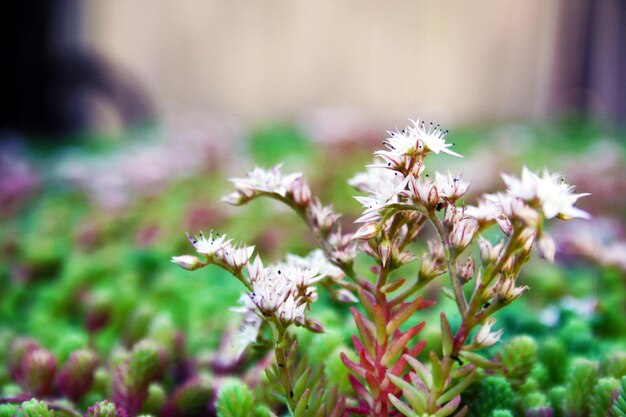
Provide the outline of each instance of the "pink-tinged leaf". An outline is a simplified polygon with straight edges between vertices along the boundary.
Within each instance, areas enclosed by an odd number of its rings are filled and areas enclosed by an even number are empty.
[[[352,387],[357,394],[367,405],[370,409],[372,408],[373,400],[371,396],[363,384],[359,381],[353,375],[349,375],[349,379]]]
[[[423,309],[425,304],[430,302],[424,302],[422,295],[412,302],[406,303],[402,303],[395,308],[396,312],[397,311],[387,325],[387,333],[392,334],[403,324],[417,311]]]
[[[365,378],[368,385],[370,389],[371,396],[374,398],[378,398],[380,395],[380,391],[379,393],[380,387],[380,383],[371,372],[367,372]]]
[[[347,368],[353,373],[361,377],[361,378],[365,378],[366,370],[362,367],[349,359],[346,354],[342,352],[340,355],[340,357],[344,365]]]
[[[356,335],[353,334],[352,337],[351,335],[352,339],[353,345],[358,355],[359,354],[360,355],[365,349],[361,342]]]
[[[393,358],[397,357],[404,349],[411,339],[421,331],[425,324],[425,322],[422,322],[417,325],[410,328],[392,341],[387,350],[381,361],[384,366],[388,365]]]
[[[353,315],[354,319],[362,341],[363,345],[370,355],[373,357],[375,356],[375,340],[374,335],[373,324],[362,315],[357,309],[351,308],[350,310]]]
[[[374,304],[374,312],[373,316],[375,323],[376,333],[376,337],[379,345],[383,345],[386,341],[387,337],[386,326],[386,322],[383,311],[378,304]]]
[[[359,356],[359,362],[362,367],[367,371],[374,372],[376,368],[371,360],[367,357],[365,352],[363,350]]]
[[[396,290],[402,286],[406,281],[406,279],[405,278],[401,278],[396,280],[381,287],[381,292],[386,293],[390,293]]]
[[[374,310],[375,298],[368,292],[360,288],[359,288],[357,292],[360,301],[363,307],[367,313],[370,317],[374,316]]]

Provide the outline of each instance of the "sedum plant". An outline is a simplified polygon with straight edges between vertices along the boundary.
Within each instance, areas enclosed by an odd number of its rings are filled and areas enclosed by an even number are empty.
[[[237,311],[244,315],[239,334],[239,354],[254,343],[273,347],[274,362],[267,370],[267,378],[292,416],[328,416],[357,415],[383,417],[394,416],[464,416],[468,406],[461,407],[461,396],[481,372],[502,369],[515,389],[527,377],[536,354],[524,339],[509,347],[498,360],[489,360],[478,352],[497,344],[503,330],[495,330],[494,314],[522,295],[528,288],[516,284],[520,271],[535,247],[543,258],[554,260],[555,244],[544,228],[544,222],[553,219],[587,218],[589,214],[573,206],[580,196],[558,175],[544,171],[541,177],[524,168],[520,178],[503,174],[506,191],[482,196],[476,206],[466,206],[462,200],[470,186],[463,178],[451,174],[427,173],[428,158],[437,153],[461,158],[446,141],[447,130],[419,120],[402,130],[390,132],[383,149],[375,152],[375,161],[349,182],[366,196],[355,197],[364,207],[355,233],[344,232],[334,209],[315,198],[301,173],[283,174],[279,165],[267,170],[256,168],[244,178],[232,178],[236,190],[223,199],[231,205],[244,205],[259,197],[268,197],[286,204],[308,225],[320,247],[304,258],[288,254],[285,261],[266,265],[252,248],[214,232],[188,237],[197,254],[173,257],[173,262],[190,271],[212,264],[229,271],[246,288]],[[352,392],[341,393],[329,387],[322,370],[306,366],[298,353],[293,327],[302,327],[314,332],[324,332],[323,324],[309,316],[311,304],[317,300],[320,286],[330,292],[334,299],[357,303],[351,310],[356,330],[352,338],[354,353],[341,355],[344,365],[349,369]],[[455,301],[461,321],[453,327],[443,311],[440,315],[441,350],[429,349],[419,335],[425,323],[413,324],[422,310],[434,304],[424,298],[424,289],[438,277],[448,276],[442,291]],[[411,244],[418,241],[426,243],[428,250],[421,256],[417,277],[402,277],[396,270],[418,259]],[[358,254],[366,255],[375,263],[366,275],[354,266]],[[488,240],[483,233],[494,226],[500,233],[496,240]],[[423,237],[428,227],[437,234],[435,240]],[[510,415],[509,411],[492,408],[492,415]],[[514,362],[522,354],[524,361]]]

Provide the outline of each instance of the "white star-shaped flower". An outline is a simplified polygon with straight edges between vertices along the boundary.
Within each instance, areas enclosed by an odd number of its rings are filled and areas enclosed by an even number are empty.
[[[411,120],[414,126],[410,129],[417,139],[421,141],[427,150],[437,154],[441,152],[462,158],[463,156],[449,149],[453,145],[445,142],[445,137],[449,131],[443,130],[438,125],[434,125],[432,122],[427,124],[419,119],[416,121]]]

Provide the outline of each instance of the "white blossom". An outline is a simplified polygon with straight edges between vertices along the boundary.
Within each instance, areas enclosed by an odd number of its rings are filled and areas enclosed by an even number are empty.
[[[473,344],[477,348],[485,348],[490,347],[497,343],[500,339],[503,333],[503,329],[493,332],[491,330],[496,321],[496,318],[488,318],[474,338]]]
[[[369,184],[369,196],[359,196],[353,197],[365,207],[365,210],[362,217],[356,220],[358,222],[368,222],[379,218],[378,211],[388,205],[398,203],[399,194],[405,189],[410,177],[405,178],[397,172],[394,172],[395,175],[381,175],[377,182]]]
[[[211,257],[215,255],[230,244],[230,240],[225,235],[219,236],[218,232],[215,237],[212,230],[206,238],[202,232],[197,235],[193,236],[186,234],[189,240],[199,254]]]
[[[322,277],[327,277],[337,281],[345,275],[341,269],[329,262],[325,255],[321,249],[316,249],[308,254],[306,257],[301,257],[291,254],[287,254],[287,263],[290,264],[307,266],[312,270],[317,271],[317,274]]]
[[[460,176],[455,177],[450,173],[443,175],[436,171],[435,178],[435,185],[438,191],[439,197],[454,201],[466,194],[469,188],[469,184],[461,179]]]
[[[427,151],[431,151],[436,154],[442,152],[459,157],[463,156],[449,149],[453,145],[445,142],[445,137],[449,131],[443,130],[438,125],[435,125],[431,122],[427,124],[419,119],[416,121],[411,120],[414,126],[410,129],[414,136],[422,142]]]
[[[298,187],[303,186],[300,182],[302,175],[301,173],[294,173],[285,175],[280,172],[282,164],[278,164],[272,168],[267,170],[256,167],[250,172],[246,178],[231,178],[230,181],[233,182],[238,193],[248,198],[252,197],[256,192],[273,193],[285,197],[287,193]],[[224,198],[230,201],[232,196],[228,196]]]
[[[508,192],[513,196],[517,197],[531,204],[537,203],[540,207],[544,216],[549,219],[556,217],[567,219],[579,217],[584,218],[590,218],[588,213],[573,206],[579,198],[590,194],[586,193],[574,194],[574,187],[565,183],[562,177],[558,174],[550,173],[545,169],[541,178],[523,166],[522,174],[520,178],[504,174],[502,176],[508,188]]]

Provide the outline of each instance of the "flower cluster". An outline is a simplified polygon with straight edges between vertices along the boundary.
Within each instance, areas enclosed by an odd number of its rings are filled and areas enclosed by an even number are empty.
[[[187,255],[173,258],[174,262],[191,271],[212,263],[232,272],[248,289],[236,311],[245,314],[240,333],[239,351],[259,339],[264,322],[272,328],[276,365],[267,374],[270,382],[282,393],[292,415],[301,415],[310,405],[326,416],[318,405],[324,395],[311,399],[311,390],[304,390],[312,371],[295,365],[295,343],[286,330],[293,324],[317,332],[323,331],[322,325],[307,316],[311,304],[318,299],[317,286],[324,286],[336,300],[358,302],[359,308],[350,309],[358,332],[353,336],[354,360],[344,354],[341,359],[352,374],[350,378],[354,394],[344,411],[367,416],[435,416],[464,415],[465,409],[458,410],[463,392],[479,373],[477,368],[494,369],[500,365],[475,353],[496,344],[502,335],[502,330],[492,330],[495,324],[494,313],[511,303],[529,288],[517,285],[517,278],[535,246],[544,258],[554,259],[555,243],[544,230],[544,221],[551,219],[587,218],[589,214],[573,206],[584,194],[578,194],[557,175],[545,171],[541,177],[524,168],[520,178],[503,175],[507,191],[481,196],[477,206],[466,206],[462,201],[470,186],[460,175],[427,172],[426,160],[430,155],[443,153],[461,158],[446,140],[447,132],[437,125],[417,120],[404,129],[391,132],[367,170],[351,179],[350,184],[367,195],[354,197],[363,207],[362,215],[355,221],[361,226],[354,234],[343,233],[336,212],[313,196],[301,173],[283,175],[280,164],[268,170],[256,168],[245,178],[234,178],[235,191],[223,199],[230,204],[241,205],[261,196],[269,197],[287,204],[305,221],[317,239],[320,249],[305,257],[288,255],[285,262],[265,267],[258,256],[251,262],[253,247],[235,245],[225,236],[210,233],[208,238],[201,234],[190,239],[200,257]],[[433,304],[418,293],[432,281],[447,273],[450,284],[441,290],[455,300],[461,321],[456,329],[452,328],[445,314],[441,313],[441,352],[430,351],[428,367],[415,357],[425,348],[425,341],[417,341],[423,322],[403,330],[399,329],[414,315]],[[416,279],[400,277],[393,273],[403,265],[418,259],[410,249],[426,226],[436,230],[437,238],[429,240]],[[374,259],[371,278],[360,275],[352,266],[358,252]],[[482,236],[483,231],[496,223],[503,233],[500,241],[493,243]],[[338,407],[332,413],[343,413]]]

